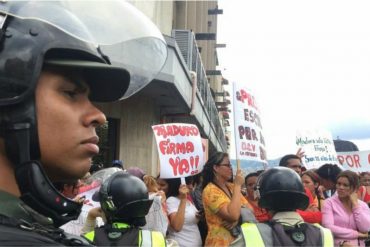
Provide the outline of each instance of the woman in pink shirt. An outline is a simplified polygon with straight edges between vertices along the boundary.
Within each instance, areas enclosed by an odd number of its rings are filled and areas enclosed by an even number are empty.
[[[322,225],[328,228],[333,232],[336,247],[344,244],[352,246],[365,246],[364,240],[368,237],[368,232],[370,229],[370,210],[366,203],[358,199],[357,192],[359,185],[359,179],[357,174],[351,171],[343,171],[338,175],[336,183],[336,194],[330,198],[326,200],[322,212]]]

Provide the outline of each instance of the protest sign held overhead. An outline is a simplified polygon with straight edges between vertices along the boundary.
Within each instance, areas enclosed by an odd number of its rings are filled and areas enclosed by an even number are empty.
[[[235,82],[233,85],[234,118],[235,134],[235,138],[236,158],[242,160],[246,160],[257,161],[266,163],[267,161],[264,137],[262,131],[262,126],[260,116],[260,112],[255,98],[249,90],[238,85]]]
[[[352,152],[337,152],[337,156],[339,164],[346,170],[350,170],[356,172],[369,172],[370,170],[370,151],[356,151]]]
[[[204,163],[203,154],[202,141],[197,126],[191,124],[175,123],[171,123],[169,124],[164,124],[152,126],[153,131],[156,139],[160,162],[160,174],[161,178],[176,178],[194,175],[202,171]]]
[[[333,141],[331,133],[329,131],[322,129],[314,129],[312,130],[298,130],[296,137],[296,144],[298,148],[302,148],[305,154],[302,160],[304,166],[308,169],[317,168],[326,163],[339,164],[337,159],[337,155]]]

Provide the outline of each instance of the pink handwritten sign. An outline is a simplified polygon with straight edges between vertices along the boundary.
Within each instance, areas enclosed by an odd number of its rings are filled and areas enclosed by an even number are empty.
[[[204,165],[202,143],[200,133],[196,125],[179,123],[172,123],[170,124],[164,124],[152,126],[153,131],[156,139],[160,162],[160,176],[163,178],[172,178],[185,177],[197,174],[202,171]]]

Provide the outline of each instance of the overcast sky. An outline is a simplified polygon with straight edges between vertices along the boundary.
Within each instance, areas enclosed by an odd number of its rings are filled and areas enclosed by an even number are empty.
[[[268,158],[273,159],[296,151],[295,138],[297,129],[318,128],[325,128],[331,131],[334,139],[338,138],[352,141],[359,146],[360,150],[370,150],[370,89],[370,1],[322,1],[278,0],[271,1],[229,0],[219,0],[219,7],[225,12],[218,16],[218,43],[226,43],[227,47],[218,49],[220,68],[225,78],[244,85],[254,93],[259,104]]]

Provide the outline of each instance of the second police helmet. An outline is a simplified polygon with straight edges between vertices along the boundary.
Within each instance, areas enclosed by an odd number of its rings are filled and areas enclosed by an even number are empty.
[[[275,167],[269,169],[261,174],[257,182],[256,189],[259,196],[259,206],[266,209],[276,211],[293,211],[297,209],[306,209],[309,203],[309,199],[305,193],[305,191],[301,179],[297,173],[291,169],[284,167]]]
[[[113,174],[107,179],[102,184],[98,195],[101,207],[109,223],[122,222],[137,226],[142,226],[146,224],[145,217],[149,211],[153,201],[149,199],[148,191],[146,186],[143,181],[138,178],[123,171],[118,171]]]

